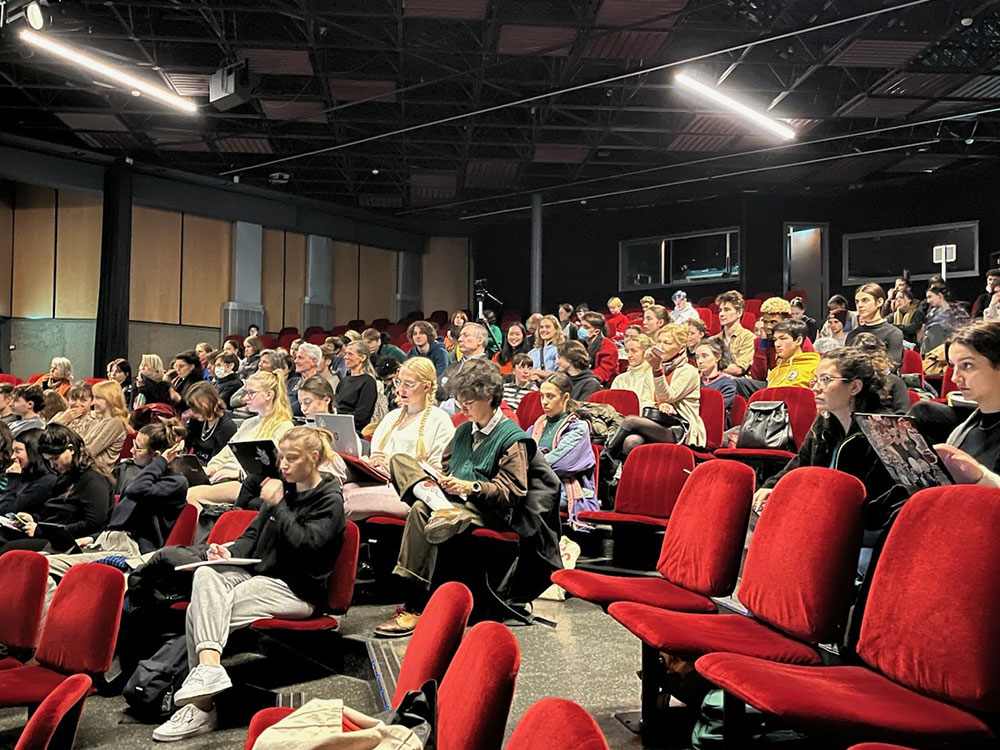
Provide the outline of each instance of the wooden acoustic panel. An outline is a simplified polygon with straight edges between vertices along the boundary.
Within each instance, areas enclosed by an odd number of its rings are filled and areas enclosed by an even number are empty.
[[[359,244],[335,241],[332,244],[332,287],[331,294],[334,325],[345,325],[351,320],[355,319],[358,314],[358,301],[359,281],[358,277],[359,263]]]
[[[52,318],[54,313],[53,302],[55,244],[56,228],[56,190],[24,184],[18,184],[16,191],[14,218],[14,252],[12,282],[11,313],[13,317],[32,318]]]
[[[221,305],[231,298],[232,222],[188,214],[184,214],[183,225],[181,295],[181,324],[190,326],[219,327],[221,323]]]
[[[284,326],[284,258],[285,232],[280,230],[264,228],[262,234],[261,284],[262,302],[266,316],[266,330],[276,332]]]
[[[427,243],[427,251],[422,258],[422,304],[426,315],[438,309],[448,310],[449,314],[455,310],[468,308],[469,303],[470,290],[469,283],[469,243],[466,237],[430,237]]]
[[[288,327],[295,327],[302,331],[301,318],[302,300],[306,293],[306,258],[307,236],[302,234],[286,232],[285,239],[284,309],[284,317],[283,326]]]
[[[362,245],[360,255],[359,317],[369,323],[373,320],[382,317],[393,320],[395,316],[395,300],[397,288],[398,256],[397,252]]]
[[[130,320],[158,323],[180,324],[181,265],[182,213],[139,206],[134,206],[132,221]]]
[[[101,195],[65,190],[60,190],[58,198],[58,219],[56,243],[55,278],[55,318],[96,319],[100,280],[101,239],[103,211],[103,200]]]
[[[5,195],[0,196],[0,316],[7,317],[11,316],[11,281],[14,237],[13,232],[14,217],[13,198],[13,190],[9,196]]]

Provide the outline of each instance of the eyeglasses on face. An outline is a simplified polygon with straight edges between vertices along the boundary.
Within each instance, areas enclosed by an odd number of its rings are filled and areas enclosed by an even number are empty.
[[[830,384],[837,381],[846,382],[850,379],[842,377],[836,377],[828,375],[822,375],[811,379],[808,383],[810,388],[818,388],[822,390],[826,389]]]

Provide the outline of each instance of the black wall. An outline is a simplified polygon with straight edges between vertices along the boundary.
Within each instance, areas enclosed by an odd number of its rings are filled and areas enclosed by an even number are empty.
[[[602,210],[576,205],[545,210],[543,228],[543,307],[548,312],[561,302],[587,302],[597,308],[618,291],[618,243],[623,240],[667,233],[740,226],[743,249],[743,292],[751,296],[762,291],[782,292],[784,222],[813,222],[829,224],[830,293],[852,293],[842,285],[842,235],[851,233],[970,220],[980,221],[980,272],[984,276],[991,250],[1000,249],[1000,185],[988,174],[965,171],[952,175],[919,175],[910,180],[873,185],[834,196],[743,194],[640,209]],[[472,238],[477,278],[489,278],[489,289],[509,307],[528,311],[530,287],[530,222],[527,214],[500,224],[477,228]],[[973,300],[981,292],[981,279],[955,279],[950,283],[957,299]],[[693,299],[718,293],[734,284],[696,285],[686,290]],[[647,292],[633,292],[621,295],[626,301],[635,300]],[[668,298],[671,289],[650,292],[658,298]],[[899,273],[901,269],[887,268],[887,275]],[[916,290],[922,294],[925,285],[917,283]]]

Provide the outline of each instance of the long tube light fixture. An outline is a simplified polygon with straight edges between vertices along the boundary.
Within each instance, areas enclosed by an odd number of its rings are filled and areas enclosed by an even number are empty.
[[[188,100],[177,96],[165,89],[146,82],[69,47],[48,37],[24,28],[19,35],[22,40],[31,45],[128,87],[131,92],[140,92],[182,111],[192,114],[197,113],[198,107]]]
[[[705,84],[683,73],[677,73],[674,79],[676,83],[695,93],[712,101],[764,128],[786,140],[793,140],[797,135],[794,130],[779,122],[724,94],[716,88]]]

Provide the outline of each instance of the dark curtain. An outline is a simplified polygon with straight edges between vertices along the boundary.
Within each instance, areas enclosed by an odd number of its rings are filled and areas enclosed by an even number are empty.
[[[104,179],[101,265],[95,342],[94,377],[105,377],[107,363],[118,357],[128,357],[128,335],[130,291],[131,230],[132,218],[132,176],[130,160],[120,159],[107,168]]]

